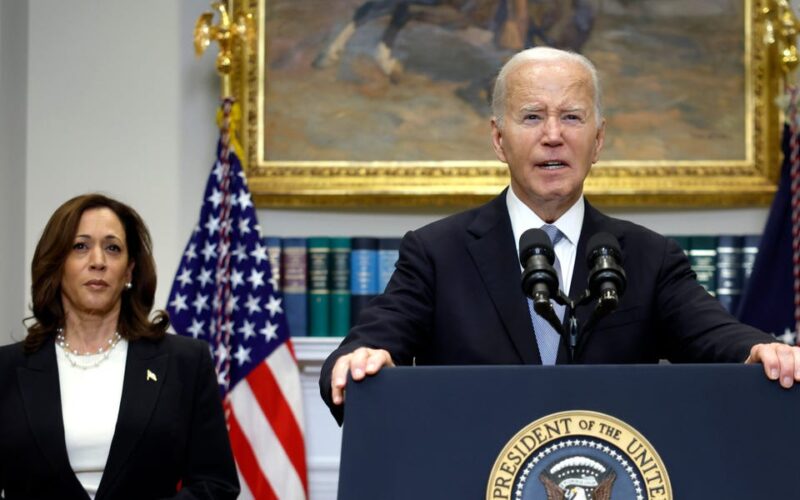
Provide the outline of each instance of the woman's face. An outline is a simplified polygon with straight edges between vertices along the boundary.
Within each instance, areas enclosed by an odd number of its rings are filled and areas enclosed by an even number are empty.
[[[119,314],[122,293],[126,285],[131,279],[134,263],[129,261],[125,230],[120,220],[112,210],[103,207],[86,210],[82,215],[70,250],[65,262],[61,281],[62,303],[66,314],[106,316],[110,314]]]

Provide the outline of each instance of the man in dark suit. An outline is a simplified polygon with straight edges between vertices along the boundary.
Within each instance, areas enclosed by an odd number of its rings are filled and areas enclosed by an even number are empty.
[[[543,227],[553,242],[562,291],[575,299],[584,291],[589,270],[584,258],[589,237],[599,232],[611,233],[619,242],[628,285],[616,311],[584,329],[573,358],[576,363],[654,363],[663,358],[678,362],[762,362],[768,377],[787,387],[800,378],[800,349],[775,343],[769,335],[737,322],[697,282],[685,255],[676,243],[636,224],[604,216],[583,199],[583,183],[603,146],[605,127],[600,108],[600,90],[594,65],[581,55],[540,47],[518,53],[500,70],[493,94],[492,140],[496,156],[510,167],[510,187],[484,206],[455,215],[405,234],[395,272],[384,294],[371,301],[339,348],[330,355],[323,367],[320,380],[321,394],[340,424],[348,371],[356,381],[394,364],[553,364],[567,360],[567,349],[557,333],[538,316],[520,288],[519,238],[526,229]],[[593,304],[577,311],[579,323],[586,326]]]

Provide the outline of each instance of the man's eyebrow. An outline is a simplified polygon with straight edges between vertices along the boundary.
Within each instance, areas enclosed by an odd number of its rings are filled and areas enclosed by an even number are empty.
[[[588,108],[581,106],[569,106],[571,107],[566,107],[561,109],[562,112],[586,112]]]

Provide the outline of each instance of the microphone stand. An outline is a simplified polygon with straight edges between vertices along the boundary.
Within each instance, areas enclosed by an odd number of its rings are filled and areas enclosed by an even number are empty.
[[[558,293],[553,299],[558,303],[566,307],[567,323],[567,330],[565,330],[561,324],[557,330],[561,335],[567,348],[567,359],[570,364],[574,363],[576,349],[580,331],[576,311],[577,307],[586,303],[590,300],[589,293],[587,289],[576,302],[566,295],[559,289]]]
[[[567,296],[559,289],[557,296],[553,298],[556,302],[566,306],[567,310],[567,323],[568,329],[566,332],[562,327],[556,329],[562,336],[568,348],[568,362],[573,363],[576,353],[580,336],[582,330],[577,318],[576,313],[577,307],[586,305],[595,298],[592,294],[588,287],[576,301]],[[583,328],[587,328],[595,323],[600,319],[614,310],[618,301],[616,294],[614,294],[613,301],[613,305],[609,307],[608,303],[605,299],[605,293],[601,293],[598,297],[598,303],[589,319]]]
[[[564,343],[567,347],[567,361],[570,365],[574,362],[577,345],[580,334],[579,323],[575,313],[577,306],[583,305],[591,300],[590,291],[586,290],[576,302],[560,290],[551,299],[561,305],[565,306],[565,312],[567,319],[567,329],[565,330],[564,325],[558,318],[554,310],[550,300],[541,300],[544,298],[533,293],[535,311],[553,327],[555,331],[559,333]]]

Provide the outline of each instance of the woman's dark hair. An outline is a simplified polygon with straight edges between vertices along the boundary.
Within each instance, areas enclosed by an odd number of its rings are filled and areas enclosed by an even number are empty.
[[[28,334],[24,341],[25,351],[29,353],[38,350],[48,337],[55,335],[57,328],[63,328],[65,321],[61,295],[61,282],[64,264],[72,248],[81,217],[85,211],[97,208],[107,208],[114,212],[124,227],[129,261],[135,263],[132,273],[132,288],[122,292],[118,332],[124,339],[133,340],[141,338],[158,339],[164,336],[169,325],[169,318],[165,311],[157,310],[151,322],[149,315],[152,309],[157,280],[149,231],[140,216],[130,207],[116,200],[100,194],[86,194],[71,199],[60,206],[50,218],[37,244],[31,264],[32,286],[32,318],[35,322],[27,328]]]

